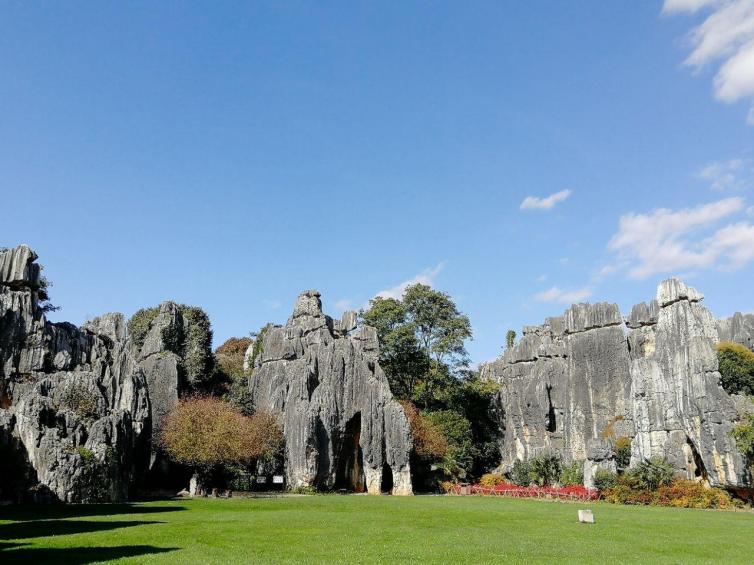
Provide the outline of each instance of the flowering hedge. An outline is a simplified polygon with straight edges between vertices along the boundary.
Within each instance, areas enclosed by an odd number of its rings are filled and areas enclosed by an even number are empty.
[[[589,489],[580,485],[572,485],[559,487],[547,486],[533,486],[525,487],[506,482],[488,487],[477,484],[464,487],[458,484],[449,485],[447,490],[449,494],[461,495],[466,493],[470,494],[494,496],[506,496],[518,498],[544,498],[564,500],[577,500],[582,501],[597,500],[600,492],[595,489]]]

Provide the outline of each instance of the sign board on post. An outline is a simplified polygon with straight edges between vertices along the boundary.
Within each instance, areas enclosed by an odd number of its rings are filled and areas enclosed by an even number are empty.
[[[267,482],[267,477],[265,476],[257,476],[256,481],[259,484],[266,484]]]
[[[280,475],[275,475],[272,480],[273,484],[283,484],[284,482],[284,477]]]

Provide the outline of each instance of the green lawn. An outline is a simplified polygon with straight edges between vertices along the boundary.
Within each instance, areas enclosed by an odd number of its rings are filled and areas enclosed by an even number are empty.
[[[589,505],[513,499],[470,497],[426,497],[313,496],[271,499],[195,499],[116,505],[0,507],[0,563],[86,563],[114,560],[125,563],[374,562],[389,563],[415,561],[445,563],[537,562],[662,562],[681,563],[700,562],[751,563],[754,559],[754,513],[617,506],[599,503]],[[577,509],[592,507],[597,521],[595,525],[578,524]]]

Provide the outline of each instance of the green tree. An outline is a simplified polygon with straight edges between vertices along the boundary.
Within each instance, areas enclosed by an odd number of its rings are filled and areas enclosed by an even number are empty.
[[[384,369],[394,394],[402,399],[409,400],[425,409],[446,405],[448,391],[468,364],[468,354],[465,347],[465,341],[473,336],[468,317],[459,312],[455,304],[449,296],[426,285],[418,284],[408,287],[402,300],[378,297],[371,301],[369,309],[361,313],[363,322],[376,328],[381,346],[380,364]]]
[[[514,346],[516,337],[516,332],[513,330],[508,330],[506,334],[506,349],[510,349]]]
[[[741,344],[730,342],[721,342],[716,346],[722,387],[731,394],[743,394],[750,395],[754,394],[754,353]]]

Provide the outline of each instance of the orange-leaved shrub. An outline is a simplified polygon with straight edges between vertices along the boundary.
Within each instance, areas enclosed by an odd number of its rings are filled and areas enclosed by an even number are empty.
[[[261,457],[272,457],[280,450],[283,440],[283,435],[273,414],[262,412],[257,413],[252,416],[246,416],[229,403],[214,397],[196,396],[184,399],[168,416],[162,430],[161,444],[170,457],[180,463],[208,470],[216,466],[246,464]]]
[[[448,451],[448,442],[441,429],[431,421],[423,416],[413,404],[407,401],[400,401],[403,407],[410,424],[414,446],[414,450],[417,456],[423,459],[431,461],[437,461],[443,459]]]

